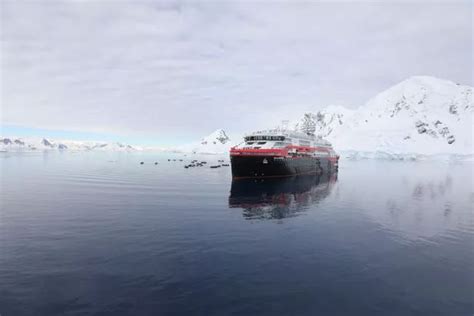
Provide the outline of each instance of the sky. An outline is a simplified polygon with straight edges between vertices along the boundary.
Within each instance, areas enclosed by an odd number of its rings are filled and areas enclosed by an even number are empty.
[[[283,119],[296,119],[308,111],[317,111],[328,105],[341,105],[351,108],[361,106],[379,92],[411,76],[429,75],[473,86],[473,6],[471,1],[439,1],[435,2],[397,1],[344,2],[228,1],[5,1],[1,1],[1,77],[1,133],[6,136],[53,136],[61,138],[108,139],[158,145],[180,144],[196,140],[220,128],[235,134],[276,126]]]

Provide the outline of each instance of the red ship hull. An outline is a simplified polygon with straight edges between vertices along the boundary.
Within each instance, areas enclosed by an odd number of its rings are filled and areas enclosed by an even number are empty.
[[[288,152],[294,148],[276,149],[237,149],[233,148],[230,153],[232,173],[233,178],[263,178],[286,177],[298,175],[328,173],[337,170],[338,156],[318,156],[314,154],[319,150],[314,148],[299,147],[296,151]]]

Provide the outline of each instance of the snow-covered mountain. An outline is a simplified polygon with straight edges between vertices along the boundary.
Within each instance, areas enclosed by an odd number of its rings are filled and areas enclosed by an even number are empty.
[[[354,110],[332,105],[314,113],[306,113],[303,120],[293,124],[297,129],[308,123],[308,118],[313,121],[309,125],[315,128],[315,133],[331,141],[337,151],[346,157],[367,157],[406,158],[427,155],[441,155],[447,156],[458,155],[474,157],[473,138],[474,107],[472,92],[474,88],[449,81],[427,76],[414,76],[378,94],[364,105]],[[114,151],[159,150],[213,154],[221,154],[228,153],[230,148],[240,142],[242,138],[235,136],[232,140],[224,130],[219,129],[195,143],[167,149],[150,147],[145,148],[119,143],[66,141],[54,141],[43,138],[0,138],[0,150],[6,151],[17,150],[25,151],[32,150],[110,150]]]
[[[336,150],[356,153],[384,153],[388,155],[418,154],[425,155],[446,154],[473,155],[473,119],[474,109],[472,93],[472,87],[462,85],[449,81],[427,76],[414,76],[380,93],[370,100],[363,106],[355,110],[350,110],[340,106],[330,106],[312,115],[316,126],[316,134],[320,135],[332,142]]]
[[[330,135],[341,126],[348,122],[353,118],[355,111],[341,106],[331,105],[316,113],[308,113],[312,119],[315,123],[314,125],[316,129],[315,134],[320,136],[326,138]],[[294,129],[302,129],[302,122],[298,122],[294,124]]]
[[[0,151],[30,151],[59,150],[63,151],[67,150],[72,151],[82,150],[81,151],[97,150],[126,151],[133,151],[141,149],[130,145],[117,142],[108,143],[104,142],[73,141],[67,140],[59,141],[43,138],[28,138],[7,137],[3,138],[0,138]]]
[[[176,150],[183,152],[189,152],[205,154],[221,154],[228,153],[230,149],[234,144],[226,133],[223,129],[218,129],[212,133],[207,136],[202,138],[200,141],[185,145],[177,147]]]

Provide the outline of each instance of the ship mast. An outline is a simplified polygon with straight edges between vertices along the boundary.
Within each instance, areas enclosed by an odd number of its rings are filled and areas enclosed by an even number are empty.
[[[282,120],[281,123],[281,131],[287,131],[288,129],[289,120]]]

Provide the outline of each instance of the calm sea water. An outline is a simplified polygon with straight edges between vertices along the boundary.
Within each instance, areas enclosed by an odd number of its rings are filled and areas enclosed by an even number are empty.
[[[424,162],[343,161],[338,176],[231,184],[230,168],[211,169],[207,167],[183,169],[184,162],[168,162],[165,155],[113,153],[51,153],[15,154],[1,153],[0,282],[0,312],[1,316],[20,315],[429,315],[474,315],[474,266],[473,165]],[[211,163],[218,157],[199,157]],[[189,161],[195,157],[174,156]]]

